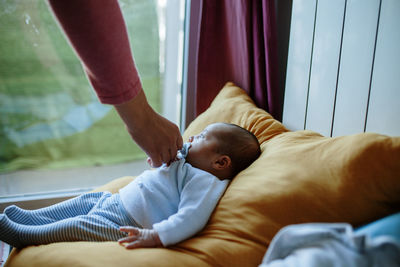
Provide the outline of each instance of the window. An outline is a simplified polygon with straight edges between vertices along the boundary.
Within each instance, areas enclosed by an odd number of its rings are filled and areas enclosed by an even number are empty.
[[[118,177],[120,169],[127,166],[122,164],[130,161],[129,169],[125,175],[137,175],[143,167],[145,155],[141,150],[130,138],[116,112],[109,106],[100,104],[85,76],[80,63],[59,28],[48,7],[47,1],[27,0],[14,0],[0,3],[0,104],[0,199],[21,194],[34,194],[41,191],[74,190],[87,186],[96,186],[104,181],[96,178],[96,170],[90,166],[109,165],[108,171],[100,171],[103,176],[113,173],[108,179]],[[127,25],[136,65],[140,74],[146,95],[153,108],[179,125],[180,111],[180,96],[183,41],[184,0],[121,0],[119,2]]]

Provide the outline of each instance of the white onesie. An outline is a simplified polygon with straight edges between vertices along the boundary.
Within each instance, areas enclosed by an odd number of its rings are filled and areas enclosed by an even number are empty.
[[[212,174],[192,166],[184,160],[190,144],[185,144],[179,160],[174,162],[168,167],[165,165],[157,169],[144,172],[133,181],[119,191],[124,208],[138,225],[144,228],[156,230],[164,246],[175,244],[188,238],[200,231],[206,224],[217,203],[227,187],[229,180],[220,180]]]

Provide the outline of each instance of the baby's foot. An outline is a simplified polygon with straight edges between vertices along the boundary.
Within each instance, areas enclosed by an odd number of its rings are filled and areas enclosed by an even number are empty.
[[[0,214],[0,240],[14,247],[18,248],[22,248],[23,246],[19,239],[18,228],[17,224],[16,224],[9,220],[9,218],[4,214]]]
[[[12,221],[19,224],[27,225],[31,225],[32,223],[32,221],[29,211],[22,209],[17,206],[13,205],[11,205],[4,210],[4,214]]]

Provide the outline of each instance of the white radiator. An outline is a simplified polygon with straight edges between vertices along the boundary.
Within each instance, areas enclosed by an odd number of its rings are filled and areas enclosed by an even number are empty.
[[[396,136],[400,136],[400,0],[293,0],[291,26],[284,107],[283,124],[291,130],[301,130],[305,129],[317,131],[326,136],[337,136],[363,132],[376,132]]]

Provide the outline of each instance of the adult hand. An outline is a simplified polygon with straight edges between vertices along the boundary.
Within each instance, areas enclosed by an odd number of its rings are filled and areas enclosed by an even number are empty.
[[[147,102],[144,92],[142,90],[137,96],[128,102],[120,105],[114,105],[117,111],[125,123],[128,131],[137,144],[139,145],[150,158],[149,162],[152,167],[159,167],[164,163],[168,164],[175,160],[178,150],[182,148],[183,144],[183,140],[178,127],[173,123],[156,113]]]
[[[157,232],[153,229],[142,229],[130,226],[123,226],[125,227],[120,227],[120,231],[128,233],[128,237],[122,238],[118,240],[118,244],[122,244],[126,247],[124,248],[130,249],[142,247],[158,247],[162,246],[162,244],[160,240]]]

